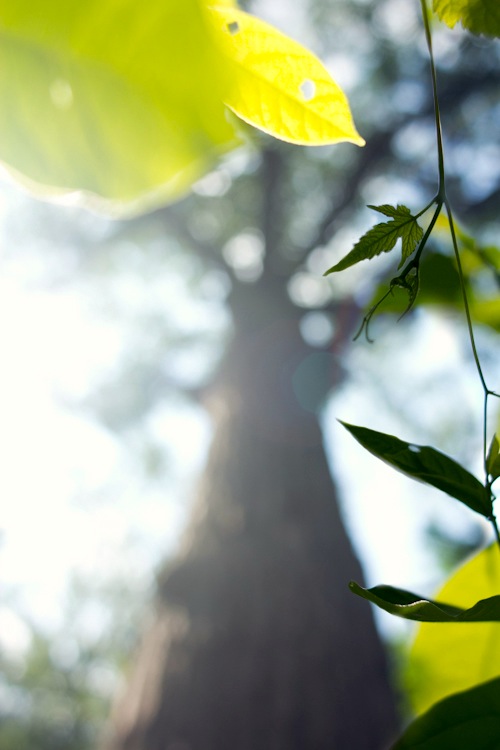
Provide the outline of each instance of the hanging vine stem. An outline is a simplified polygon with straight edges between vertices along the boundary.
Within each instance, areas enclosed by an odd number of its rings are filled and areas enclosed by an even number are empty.
[[[448,217],[451,239],[457,266],[460,286],[464,307],[469,339],[474,360],[483,391],[483,462],[485,474],[485,489],[492,499],[491,483],[487,466],[488,444],[488,402],[490,396],[500,396],[488,387],[482,368],[477,349],[473,325],[461,261],[452,209],[446,193],[446,180],[442,128],[437,85],[437,80],[428,10],[427,0],[421,0],[422,13],[431,71],[438,159],[439,184],[435,200],[437,210],[434,216],[434,221],[444,205]],[[492,524],[497,542],[500,548],[500,533],[496,518],[493,511],[489,519]]]

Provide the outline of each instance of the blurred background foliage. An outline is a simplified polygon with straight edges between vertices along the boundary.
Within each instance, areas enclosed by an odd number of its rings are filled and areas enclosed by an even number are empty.
[[[379,559],[387,542],[356,495],[349,474],[360,472],[339,455],[341,441],[331,415],[356,414],[370,426],[436,445],[471,465],[471,455],[480,457],[479,397],[470,382],[466,333],[456,325],[456,290],[448,285],[450,261],[447,239],[433,239],[429,281],[422,298],[430,307],[419,307],[398,324],[389,309],[376,317],[371,331],[378,343],[343,349],[364,309],[398,264],[389,256],[359,266],[330,282],[320,276],[344,254],[374,219],[365,205],[404,202],[416,211],[428,202],[437,187],[434,129],[429,74],[417,2],[389,0],[303,0],[294,4],[254,2],[243,4],[313,49],[348,93],[358,130],[368,143],[364,149],[341,145],[310,150],[281,144],[242,126],[245,146],[224,158],[181,203],[127,222],[113,222],[76,209],[36,203],[7,184],[3,188],[1,264],[4,290],[23,289],[16,307],[2,310],[10,325],[22,325],[15,346],[22,349],[34,327],[42,345],[20,363],[48,380],[59,410],[77,431],[71,446],[79,455],[62,490],[75,516],[66,528],[61,504],[50,507],[51,484],[37,466],[17,469],[18,486],[31,488],[22,473],[38,472],[38,511],[26,505],[23,527],[5,524],[0,550],[5,562],[7,593],[0,612],[0,748],[78,750],[95,747],[140,627],[150,608],[151,590],[165,555],[171,555],[189,512],[193,482],[204,461],[213,426],[201,406],[234,328],[235,298],[240,318],[255,298],[292,307],[305,344],[313,355],[301,393],[307,408],[322,418],[336,479],[344,494],[344,517],[370,580],[384,568]],[[499,88],[500,46],[495,42],[435,25],[434,31],[451,199],[464,231],[470,281],[478,299],[478,316],[498,329],[498,204],[500,192]],[[488,533],[480,526],[470,527],[459,511],[446,517],[424,498],[427,515],[420,523],[420,552],[409,551],[418,560],[440,558],[445,569],[457,560],[456,539],[465,553]],[[38,434],[28,392],[15,407],[19,434],[3,434],[6,473],[13,445],[34,433],[35,450],[43,456],[53,437]],[[485,326],[477,332],[482,360],[491,372],[499,365],[491,333]],[[27,582],[12,573],[19,570],[12,547],[23,538],[29,545],[20,547],[34,572]],[[342,358],[342,377],[332,375],[332,346],[340,339]],[[76,573],[62,574],[69,548],[76,548]],[[58,373],[45,362],[73,362]],[[452,376],[443,359],[446,355],[461,373]],[[32,387],[22,373],[9,384]],[[424,584],[432,591],[437,576],[427,572]],[[69,330],[58,329],[61,316],[68,315]],[[58,585],[43,588],[54,570]],[[49,337],[52,320],[59,337],[55,343]],[[97,351],[87,362],[89,338]],[[42,565],[54,546],[52,567]],[[55,301],[60,305],[45,317],[43,311]],[[277,292],[259,297],[264,284]]]

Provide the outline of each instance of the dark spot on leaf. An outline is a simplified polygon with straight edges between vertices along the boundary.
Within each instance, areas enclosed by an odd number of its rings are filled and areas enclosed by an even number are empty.
[[[239,23],[235,21],[234,21],[227,24],[227,29],[231,35],[233,35],[237,34],[240,30]]]

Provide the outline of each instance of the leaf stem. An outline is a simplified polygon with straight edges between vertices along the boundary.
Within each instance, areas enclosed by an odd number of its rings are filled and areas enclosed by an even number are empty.
[[[472,321],[465,283],[462,265],[458,245],[452,210],[448,200],[445,198],[445,206],[448,217],[450,229],[450,233],[458,270],[460,285],[463,301],[467,324],[469,337],[473,355],[479,377],[484,391],[487,396],[492,392],[488,387],[485,380],[477,351]]]
[[[432,218],[427,228],[421,241],[417,251],[412,261],[413,265],[418,265],[419,261],[428,239],[430,236],[437,220],[442,210],[443,203],[437,195],[433,202],[437,204]]]
[[[436,133],[438,160],[438,190],[435,200],[437,207],[426,233],[423,238],[414,261],[418,261],[428,238],[444,204],[449,222],[451,238],[458,271],[460,287],[463,301],[469,339],[474,360],[483,391],[483,453],[485,477],[485,490],[489,495],[490,501],[493,502],[493,498],[487,465],[487,454],[488,448],[487,439],[488,401],[490,395],[498,395],[489,388],[486,382],[477,350],[472,320],[458,244],[452,209],[446,194],[446,180],[442,128],[439,104],[436,69],[433,52],[432,37],[427,4],[427,0],[421,0],[422,13],[431,71]],[[496,518],[492,511],[490,518],[498,545],[500,549],[500,533]]]
[[[492,513],[492,515],[489,520],[491,521],[494,531],[497,543],[500,549],[500,533],[496,517]]]
[[[432,39],[427,4],[426,0],[421,0],[422,13],[425,31],[426,41],[429,55],[432,84],[436,132],[438,159],[438,167],[439,181],[438,192],[436,198],[436,202],[443,204],[446,198],[445,183],[444,151],[443,146],[442,131],[437,84],[437,77],[433,51]]]

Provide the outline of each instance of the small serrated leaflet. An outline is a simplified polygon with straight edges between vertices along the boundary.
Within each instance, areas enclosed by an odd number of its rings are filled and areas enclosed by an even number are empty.
[[[383,204],[379,206],[369,204],[368,207],[386,216],[393,218],[396,216],[404,216],[408,219],[411,215],[411,212],[406,206],[399,204],[396,207],[389,204]]]
[[[370,259],[382,253],[392,251],[398,239],[402,239],[402,249],[403,263],[414,252],[424,232],[406,206],[400,205],[396,207],[385,204],[380,206],[369,206],[373,209],[391,218],[388,222],[379,223],[366,232],[345,257],[327,271],[324,275],[344,270],[363,260]]]

